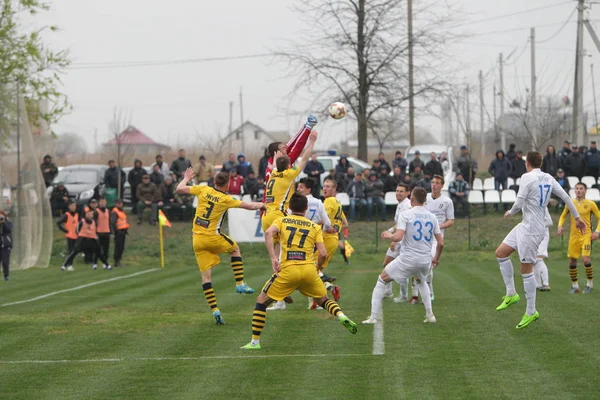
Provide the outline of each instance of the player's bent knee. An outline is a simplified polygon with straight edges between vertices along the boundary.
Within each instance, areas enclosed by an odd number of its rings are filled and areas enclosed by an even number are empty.
[[[323,296],[323,297],[316,299],[315,300],[318,305],[321,306],[326,302],[329,300],[327,296]]]
[[[268,305],[273,301],[268,295],[261,291],[259,295],[257,297],[257,303]]]

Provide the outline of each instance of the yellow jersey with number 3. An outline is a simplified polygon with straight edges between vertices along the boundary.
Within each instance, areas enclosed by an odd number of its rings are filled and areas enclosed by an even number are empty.
[[[291,197],[295,192],[295,180],[301,171],[295,166],[284,171],[280,171],[274,169],[266,186],[266,202],[267,213],[275,211],[286,212],[289,206],[289,201]]]
[[[283,269],[294,265],[299,266],[311,265],[314,266],[314,251],[316,243],[323,243],[323,235],[321,227],[303,216],[289,215],[289,216],[276,219],[273,224],[279,229],[279,233],[281,246],[281,268]]]
[[[230,195],[208,186],[194,186],[190,188],[190,195],[197,196],[198,200],[192,230],[194,234],[210,236],[215,236],[221,234],[220,230],[223,219],[228,209],[233,208],[238,208],[242,202],[231,197]]]
[[[346,218],[341,205],[338,200],[334,197],[327,197],[324,202],[324,206],[327,214],[330,219],[332,228],[336,230],[336,234],[324,232],[325,236],[331,235],[337,237],[343,226],[343,220]]]
[[[597,205],[593,201],[586,199],[579,201],[577,199],[573,199],[576,208],[579,213],[581,218],[585,223],[587,227],[586,232],[583,236],[576,227],[574,219],[571,215],[570,222],[570,237],[579,237],[591,235],[592,233],[591,214],[593,213],[598,221],[600,221],[600,211]],[[559,219],[558,226],[561,227],[565,224],[567,216],[570,212],[568,207],[565,207]]]

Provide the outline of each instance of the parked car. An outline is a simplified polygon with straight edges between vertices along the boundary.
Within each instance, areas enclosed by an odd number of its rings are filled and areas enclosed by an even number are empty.
[[[321,184],[329,174],[330,169],[334,169],[339,162],[341,155],[319,155],[317,159],[323,166],[325,172],[321,176]],[[347,159],[350,165],[355,171],[355,173],[361,173],[366,168],[370,168],[371,165],[363,161],[353,157],[347,156]],[[299,175],[299,179],[308,176],[303,172]]]
[[[414,145],[416,146],[409,147],[406,152],[407,168],[406,174],[408,171],[408,167],[411,161],[415,159],[415,152],[419,150],[421,160],[426,164],[430,159],[430,153],[435,152],[439,160],[441,153],[446,152],[449,165],[449,169],[446,171],[444,176],[445,182],[444,188],[447,188],[450,182],[454,179],[455,175],[453,169],[452,171],[454,159],[453,149],[451,146],[443,145]]]
[[[131,203],[131,186],[127,180],[127,179],[129,172],[134,168],[132,167],[125,167],[127,168],[122,168],[126,176],[126,181],[124,185],[123,192],[123,201],[126,205],[127,204]],[[141,167],[149,174],[153,173],[152,172],[151,168],[147,167]]]
[[[101,195],[104,191],[103,181],[105,172],[108,167],[103,165],[85,164],[80,164],[63,167],[47,189],[47,194],[49,197],[57,184],[64,184],[69,193],[70,199],[75,200],[79,206],[87,204],[94,195],[94,191],[98,190]]]

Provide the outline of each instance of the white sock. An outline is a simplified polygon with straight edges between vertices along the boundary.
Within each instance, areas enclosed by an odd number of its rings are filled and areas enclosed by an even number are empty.
[[[506,286],[506,296],[515,296],[516,292],[514,281],[514,272],[512,263],[510,258],[497,258],[503,279]]]
[[[325,282],[324,284],[326,288],[326,290],[329,290],[333,285],[329,282]]]
[[[414,297],[418,297],[419,295],[419,288],[418,290],[419,284],[417,283],[417,279],[413,277],[412,280],[412,296]]]
[[[591,287],[589,288],[593,288],[593,280],[589,280],[588,278],[586,286]]]
[[[422,301],[425,307],[426,313],[428,315],[432,314],[432,309],[431,294],[427,282],[422,282],[419,286]]]
[[[393,294],[392,286],[392,282],[388,282],[390,283],[385,284],[385,293],[386,295],[390,295]]]
[[[375,288],[373,289],[371,305],[371,319],[378,319],[382,301],[385,295],[385,282],[379,276]]]
[[[540,265],[539,266],[539,268],[541,276],[541,281],[542,285],[550,286],[549,285],[549,277],[548,268],[543,259],[538,259],[536,266]]]
[[[407,280],[401,282],[400,285],[400,291],[399,296],[402,298],[407,298],[408,294],[408,289],[409,279],[405,279]]]
[[[537,288],[541,288],[543,286],[543,282],[541,274],[541,269],[542,269],[540,261],[544,261],[543,260],[537,259],[535,264],[534,265],[534,275],[536,282],[536,286]]]
[[[526,312],[529,316],[533,315],[536,311],[536,283],[535,278],[533,273],[529,273],[531,274],[526,274],[522,275],[524,288],[526,294],[527,304]]]
[[[318,271],[319,277],[322,277],[324,275],[322,271]]]
[[[251,345],[255,346],[259,344],[260,342],[260,340],[258,339],[251,339]]]
[[[426,277],[426,281],[430,291],[430,294],[433,295],[433,293],[434,293],[432,284],[433,278],[433,270],[431,267],[428,274]]]

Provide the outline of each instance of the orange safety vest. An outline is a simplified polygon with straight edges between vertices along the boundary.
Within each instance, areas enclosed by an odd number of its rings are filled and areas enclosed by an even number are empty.
[[[109,221],[110,217],[110,213],[108,209],[106,209],[103,211],[99,208],[96,209],[98,215],[97,220],[97,232],[100,233],[110,233],[110,226]]]
[[[117,218],[116,225],[117,230],[122,230],[127,229],[131,226],[128,223],[126,213],[121,210],[120,210],[116,207],[111,211],[117,214]]]
[[[90,223],[86,223],[88,222],[84,219],[83,219],[79,233],[79,237],[94,239],[97,239],[96,229],[96,225],[95,221],[91,220],[93,221]]]
[[[77,233],[76,231],[79,220],[78,215],[76,212],[73,216],[70,211],[65,214],[67,215],[67,219],[65,223],[65,228],[67,231],[66,235],[65,233],[66,238],[76,240],[77,238]]]

